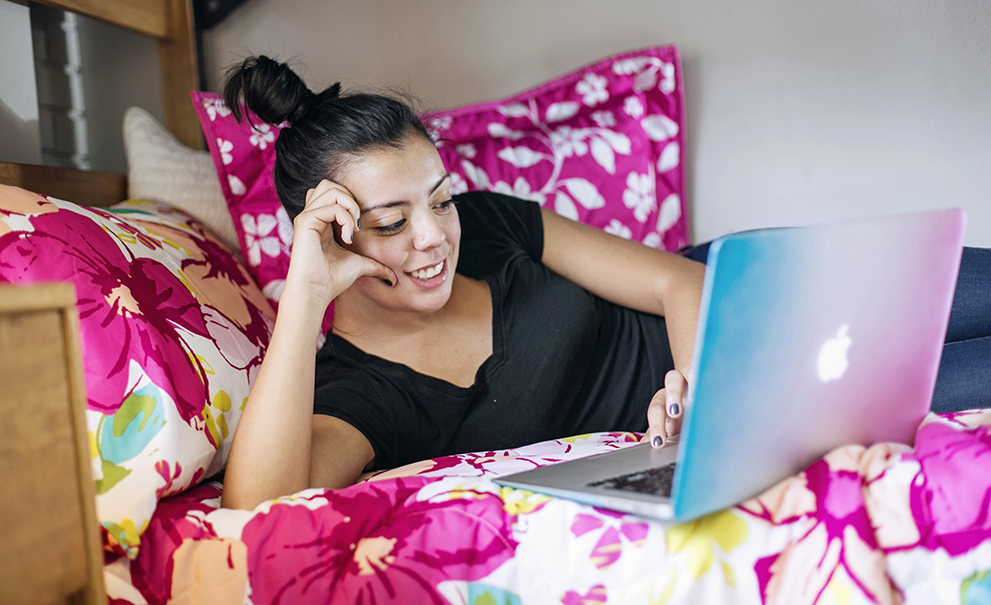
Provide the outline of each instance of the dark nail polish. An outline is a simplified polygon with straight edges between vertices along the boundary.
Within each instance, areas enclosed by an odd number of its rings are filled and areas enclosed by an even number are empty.
[[[663,444],[664,439],[660,436],[655,436],[652,441],[652,446],[655,447],[661,447]]]
[[[356,221],[356,228],[359,229],[360,229],[360,219],[359,217]]]
[[[680,412],[680,405],[677,403],[672,403],[669,407],[669,415],[673,416],[677,416]]]
[[[393,284],[390,280],[386,279],[382,279],[383,282],[390,287],[394,286],[393,285]]]

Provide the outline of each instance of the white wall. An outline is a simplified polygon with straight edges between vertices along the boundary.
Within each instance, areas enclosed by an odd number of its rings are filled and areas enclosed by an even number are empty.
[[[29,7],[0,0],[0,90],[0,161],[38,164],[41,160],[41,147],[38,103],[33,60]]]
[[[338,0],[249,0],[215,29],[209,39],[210,59],[217,70],[248,54],[267,53],[307,66],[304,75],[313,88],[339,80],[362,87],[405,85],[431,107],[447,107],[506,96],[607,55],[652,44],[675,43],[682,49],[688,109],[689,213],[696,242],[746,228],[811,223],[952,206],[965,207],[971,219],[966,243],[991,247],[991,4],[986,0],[702,0],[693,2],[670,0]]]

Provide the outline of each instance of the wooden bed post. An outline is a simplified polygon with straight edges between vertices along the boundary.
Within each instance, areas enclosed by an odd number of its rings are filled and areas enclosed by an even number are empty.
[[[199,89],[197,57],[191,0],[165,0],[168,18],[167,36],[159,39],[159,52],[162,74],[162,84],[166,126],[183,144],[194,149],[204,149],[203,135],[190,96],[190,92]]]
[[[103,557],[95,505],[89,437],[84,414],[86,399],[80,349],[75,291],[71,285],[62,283],[30,286],[0,285],[0,451],[0,482],[4,490],[0,505],[0,603],[67,603],[91,605],[106,604],[103,579]]]

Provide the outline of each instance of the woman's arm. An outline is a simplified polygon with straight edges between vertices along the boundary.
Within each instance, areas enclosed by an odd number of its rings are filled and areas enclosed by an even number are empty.
[[[650,428],[645,438],[652,441],[657,436],[663,441],[678,432],[686,387],[685,379],[691,362],[705,265],[674,254],[653,249],[563,217],[545,209],[542,212],[544,232],[543,263],[550,269],[602,298],[619,305],[665,317],[672,354],[677,372],[669,373],[665,380],[665,389],[661,389],[651,402],[648,412]]]
[[[233,508],[252,508],[264,501],[314,486],[343,487],[353,481],[374,457],[372,446],[358,430],[338,419],[314,418],[313,409],[316,345],[323,316],[329,303],[363,274],[397,281],[391,271],[376,262],[343,249],[334,238],[333,224],[340,225],[342,240],[352,241],[358,217],[358,207],[347,190],[329,181],[324,181],[308,193],[306,207],[294,220],[293,253],[271,341],[237,427],[226,469],[222,505]]]

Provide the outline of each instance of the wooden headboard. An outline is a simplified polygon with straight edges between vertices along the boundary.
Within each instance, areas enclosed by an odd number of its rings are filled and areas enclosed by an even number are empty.
[[[190,101],[189,92],[198,88],[197,61],[191,0],[37,0],[39,3],[96,19],[153,37],[158,41],[166,127],[184,144],[195,149],[204,149],[203,140],[198,120]],[[0,162],[0,183],[22,187],[29,190],[90,206],[109,206],[125,199],[127,191],[126,176],[122,174]]]

